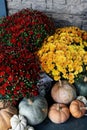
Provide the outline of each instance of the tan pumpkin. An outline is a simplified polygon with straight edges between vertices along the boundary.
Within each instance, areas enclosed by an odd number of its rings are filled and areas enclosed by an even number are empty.
[[[1,101],[0,102],[0,130],[8,130],[11,126],[10,121],[11,117],[15,114],[17,114],[17,109],[11,105],[11,104],[8,100],[8,102],[3,100]]]
[[[80,118],[80,117],[84,116],[85,112],[86,114],[86,109],[85,105],[82,101],[75,99],[77,100],[73,100],[70,105],[69,107],[71,115],[76,118]]]
[[[56,82],[52,88],[51,91],[51,95],[54,101],[60,103],[68,104],[73,100],[75,99],[77,95],[76,94],[76,90],[74,86],[70,84],[69,83],[67,80],[62,80],[57,82]]]
[[[68,120],[70,116],[70,112],[68,107],[64,104],[54,103],[49,109],[48,116],[51,121],[58,124],[61,123],[63,123]]]

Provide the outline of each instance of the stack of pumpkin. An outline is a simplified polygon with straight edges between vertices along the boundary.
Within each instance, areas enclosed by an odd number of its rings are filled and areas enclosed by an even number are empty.
[[[86,109],[87,101],[86,102],[87,94],[87,73],[86,75],[87,69],[87,32],[83,30],[79,29],[81,28],[70,26],[72,27],[57,28],[54,34],[54,35],[47,37],[44,41],[43,45],[39,50],[37,53],[38,56],[41,63],[42,70],[44,71],[56,82],[54,86],[52,86],[51,95],[53,99],[56,103],[51,106],[49,110],[48,115],[49,119],[55,123],[62,123],[69,119],[70,115],[70,114],[76,118],[80,118],[81,117],[86,113]]]
[[[53,99],[55,102],[50,108],[48,114],[49,119],[53,122],[58,124],[63,123],[69,119],[70,115],[71,115],[75,118],[80,118],[85,115],[87,107],[86,108],[87,102],[86,97],[82,96],[79,96],[77,95],[75,86],[70,84],[68,81],[64,80],[61,81],[61,80],[57,82],[56,82],[52,88],[51,91],[51,95]]]
[[[51,91],[51,95],[54,101],[54,103],[49,107],[48,108],[48,103],[45,97],[40,96],[34,96],[30,98],[24,98],[19,102],[18,109],[12,106],[11,106],[10,102],[7,102],[7,105],[6,102],[0,102],[0,109],[1,107],[0,116],[1,123],[0,128],[0,130],[2,130],[2,127],[4,130],[8,130],[9,127],[10,129],[9,130],[34,130],[34,127],[31,126],[39,124],[45,120],[47,116],[53,123],[60,124],[66,122],[69,118],[71,114],[74,118],[80,118],[85,115],[86,111],[87,100],[86,99],[84,96],[77,96],[75,87],[69,83],[65,80],[63,80],[55,83],[52,87]],[[6,125],[5,123],[6,121]]]
[[[32,96],[34,97],[27,98],[23,98],[20,102],[18,106],[18,108],[12,105],[12,104],[9,100],[8,102],[3,100],[1,101],[0,102],[0,121],[1,125],[0,126],[0,130],[27,130],[35,130],[33,129],[35,128],[30,125],[35,125],[39,124],[44,121],[44,120],[47,116],[48,112],[48,105],[47,101],[44,97],[40,96]]]

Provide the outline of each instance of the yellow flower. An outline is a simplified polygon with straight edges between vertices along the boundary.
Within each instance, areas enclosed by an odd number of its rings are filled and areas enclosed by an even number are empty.
[[[57,77],[60,73],[58,70],[54,69],[52,71],[52,75],[57,75]]]
[[[70,83],[73,83],[74,81],[74,73],[69,73],[68,78]]]
[[[57,81],[58,80],[64,78],[62,79],[66,79],[71,83],[73,83],[76,76],[77,78],[78,74],[83,72],[83,66],[85,66],[86,71],[87,69],[87,52],[85,48],[87,47],[87,32],[82,30],[77,27],[75,27],[71,26],[73,27],[68,27],[60,28],[56,29],[55,34],[54,34],[51,36],[47,37],[47,39],[45,39],[43,45],[39,51],[38,50],[37,54],[41,63],[41,66],[46,73],[50,75],[53,79]]]
[[[83,58],[83,61],[86,66],[87,64],[87,52],[86,52]]]
[[[55,45],[51,43],[50,44],[49,51],[50,51],[54,52],[55,50]]]
[[[49,42],[53,41],[54,37],[53,35],[51,36],[49,36],[47,40]]]
[[[60,80],[60,76],[55,75],[54,78],[55,82],[56,81]]]
[[[87,67],[86,65],[86,69],[87,71]]]

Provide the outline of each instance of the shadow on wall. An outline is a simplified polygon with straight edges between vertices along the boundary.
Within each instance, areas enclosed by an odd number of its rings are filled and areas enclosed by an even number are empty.
[[[82,16],[82,27],[81,28],[87,31],[87,8],[83,10],[81,14]]]
[[[54,20],[55,24],[57,28],[60,28],[68,26],[72,26],[72,25],[69,21],[63,20]]]
[[[83,15],[83,20],[86,20],[87,22],[87,7],[86,9],[82,11],[81,15]]]
[[[59,28],[69,26],[77,26],[84,30],[87,30],[87,8],[83,10],[80,15],[74,16],[76,15],[73,15],[72,20],[72,22],[70,18],[69,20],[71,21],[66,20],[62,19],[64,20],[61,20],[57,19],[59,20],[55,19],[57,20],[54,19],[55,24],[57,28]]]

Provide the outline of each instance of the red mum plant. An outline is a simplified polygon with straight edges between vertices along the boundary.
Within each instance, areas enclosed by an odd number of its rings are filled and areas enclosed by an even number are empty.
[[[40,47],[42,42],[43,42],[44,38],[53,33],[54,33],[54,28],[55,30],[54,24],[52,20],[53,19],[48,18],[48,16],[47,16],[43,13],[39,11],[26,9],[22,9],[22,10],[10,16],[8,16],[2,20],[2,23],[0,25],[0,44],[4,44],[10,46],[23,47],[25,46],[32,50],[34,50],[39,47]]]
[[[22,49],[22,48],[20,49],[16,47],[12,48],[14,47],[4,46],[0,46],[0,98],[4,99],[13,100],[17,100],[23,97],[35,96],[38,95],[37,85],[36,85],[39,78],[39,71],[40,73],[39,63],[37,59],[33,53],[32,53],[27,49],[26,48]]]

